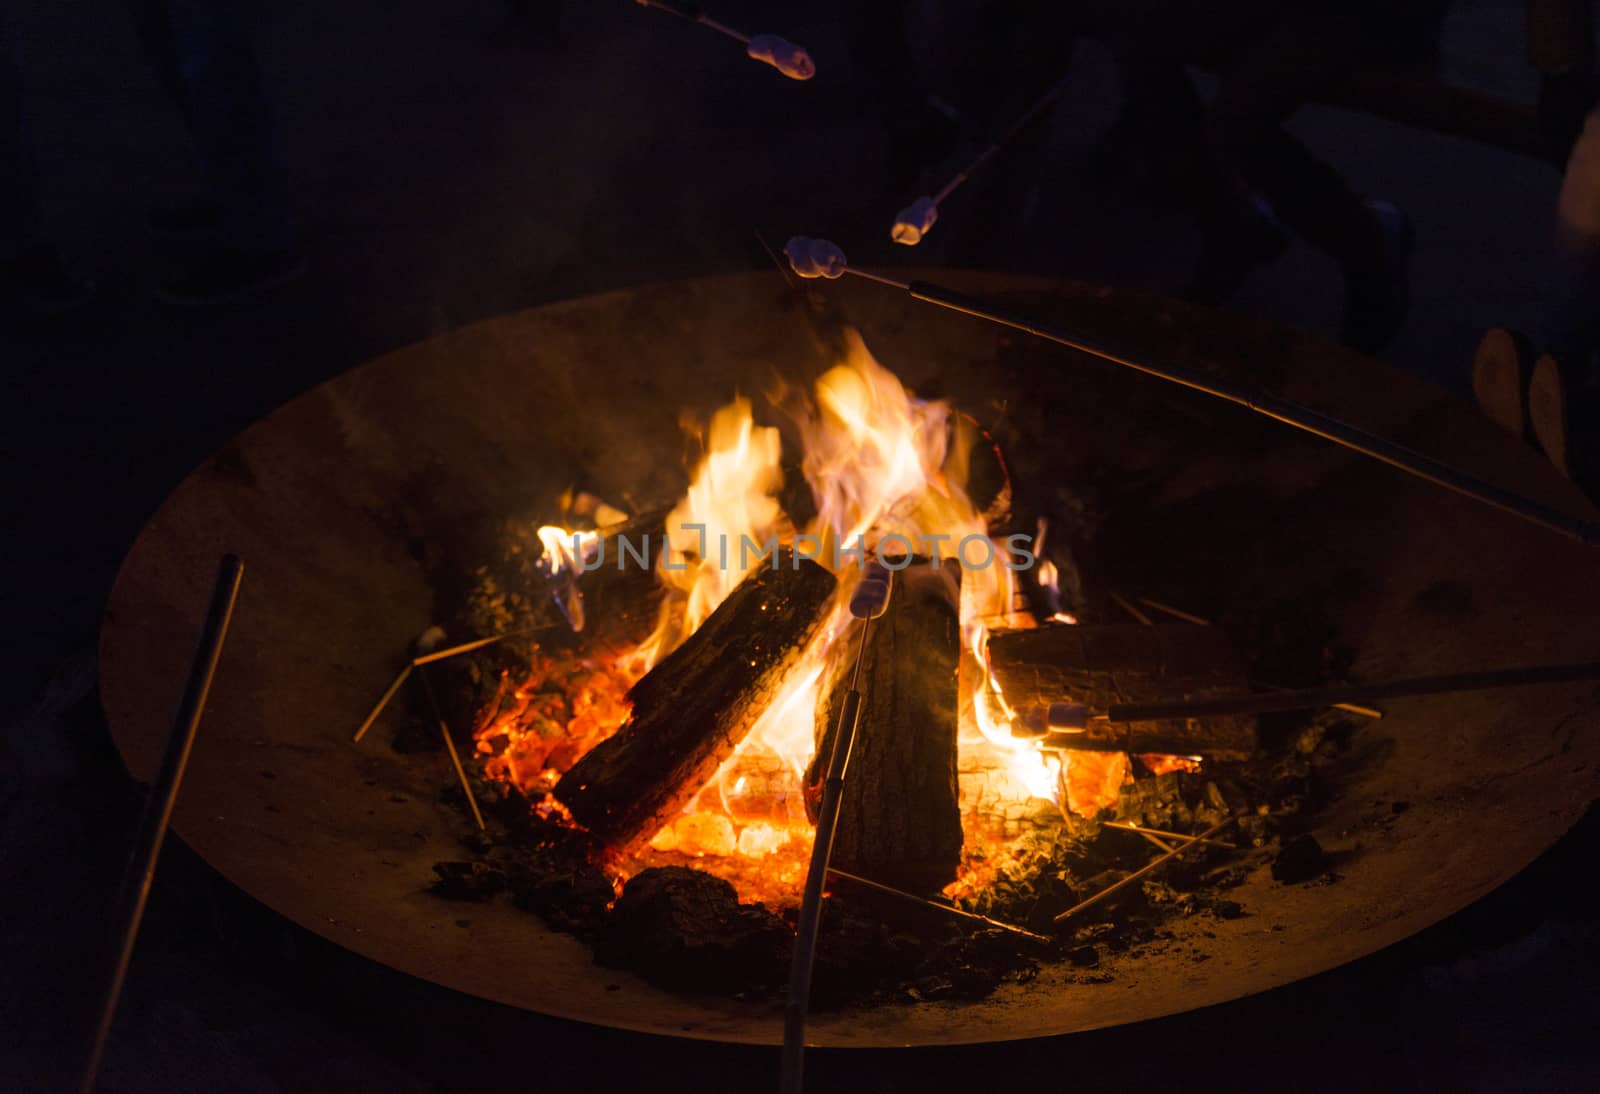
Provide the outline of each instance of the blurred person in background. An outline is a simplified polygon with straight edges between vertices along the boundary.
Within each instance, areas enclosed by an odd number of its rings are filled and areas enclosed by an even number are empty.
[[[1122,139],[1139,142],[1145,155],[1201,220],[1202,252],[1184,295],[1195,302],[1214,304],[1229,299],[1253,270],[1281,255],[1291,230],[1339,263],[1344,285],[1341,338],[1353,348],[1376,353],[1399,331],[1409,306],[1410,224],[1398,207],[1355,192],[1337,171],[1284,129],[1284,125],[1307,101],[1347,79],[1364,64],[1410,62],[1427,55],[1449,0],[1237,0],[1191,5],[1152,0],[1080,0],[1090,29],[1110,45],[1122,71],[1126,95]],[[1193,63],[1216,73],[1216,92],[1208,103],[1201,97],[1185,68]]]
[[[1539,323],[1532,338],[1505,328],[1490,329],[1481,342],[1474,360],[1472,388],[1486,415],[1517,435],[1537,442],[1561,471],[1591,487],[1600,467],[1600,312],[1600,103],[1600,75],[1597,71],[1593,6],[1590,0],[1527,0],[1529,61],[1540,75],[1539,124],[1549,158],[1565,168],[1557,202],[1551,264]]]
[[[155,228],[176,234],[203,233],[210,241],[197,261],[157,292],[169,301],[198,304],[224,300],[291,280],[306,268],[295,238],[271,117],[246,23],[237,0],[128,0],[136,30],[162,84],[178,106],[197,153],[210,192],[206,198],[157,209],[151,216]],[[93,286],[68,270],[56,248],[43,238],[38,175],[23,106],[14,27],[0,20],[0,255],[8,288],[29,304],[46,309],[69,308],[88,300]]]

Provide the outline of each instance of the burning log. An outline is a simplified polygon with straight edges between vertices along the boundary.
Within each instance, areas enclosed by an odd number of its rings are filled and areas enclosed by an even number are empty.
[[[628,693],[633,713],[615,735],[595,747],[565,774],[553,792],[579,822],[613,846],[622,846],[656,831],[683,807],[711,778],[774,699],[824,619],[838,584],[831,572],[784,549],[745,578],[689,639],[646,674]]]
[[[872,623],[863,667],[862,710],[843,790],[832,861],[839,869],[918,893],[937,890],[957,877],[963,838],[957,791],[958,666],[960,655],[959,595],[960,565],[952,559],[936,570],[926,559],[914,560],[894,578],[898,586],[883,617]],[[842,656],[824,702],[818,704],[818,749],[805,783],[818,789],[849,683],[850,656]]]
[[[1200,699],[1237,693],[1246,681],[1236,653],[1221,632],[1209,626],[1120,624],[1108,625],[1051,624],[1034,629],[995,633],[988,642],[990,669],[1011,708],[1023,712],[1069,702],[1101,711],[1120,703]],[[1202,756],[1224,760],[1245,760],[1257,749],[1257,721],[1246,715],[1224,714],[1211,717],[1122,722],[1092,717],[1073,730],[1048,730],[1046,743],[1079,750]]]

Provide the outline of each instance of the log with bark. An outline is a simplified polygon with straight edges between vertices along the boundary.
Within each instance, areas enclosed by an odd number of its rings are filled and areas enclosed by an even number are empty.
[[[646,674],[630,691],[631,717],[614,735],[594,748],[565,774],[553,792],[578,821],[615,848],[652,835],[683,808],[711,778],[775,698],[824,621],[836,590],[837,580],[825,568],[782,549],[750,573],[690,637]]]
[[[1038,628],[997,633],[987,643],[990,668],[1011,708],[1020,712],[1060,703],[1078,703],[1100,712],[1115,704],[1194,700],[1239,693],[1247,683],[1236,651],[1217,628],[1197,625],[1087,625],[1049,624]],[[1081,732],[1050,734],[1055,743],[1081,750],[1201,756],[1221,760],[1244,760],[1257,749],[1257,719],[1245,715],[1220,715],[1209,717],[1126,722],[1091,719]]]
[[[903,890],[934,892],[956,878],[963,841],[957,783],[958,673],[960,654],[959,595],[960,565],[952,559],[936,570],[926,559],[915,559],[897,574],[887,612],[871,624],[860,686],[862,694],[860,717],[843,789],[832,861],[838,868]],[[808,804],[820,795],[821,771],[832,751],[840,709],[848,691],[860,630],[837,651],[835,670],[817,708],[818,749],[806,779]]]

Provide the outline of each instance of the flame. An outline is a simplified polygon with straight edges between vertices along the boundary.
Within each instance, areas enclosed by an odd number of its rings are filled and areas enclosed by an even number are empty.
[[[777,428],[755,426],[750,401],[741,397],[714,413],[707,431],[706,452],[683,499],[671,510],[665,525],[666,546],[656,567],[659,580],[668,591],[657,628],[633,656],[647,669],[691,635],[765,555],[763,548],[777,532],[783,514],[775,495],[782,485],[781,438]]]
[[[778,429],[757,425],[750,401],[739,397],[713,414],[704,434],[704,451],[683,497],[667,518],[656,574],[666,594],[656,628],[643,644],[606,663],[536,664],[529,681],[511,690],[506,681],[477,734],[487,773],[527,789],[547,787],[582,751],[615,730],[627,714],[626,688],[697,629],[777,542],[833,570],[841,584],[828,618],[783,687],[708,785],[621,870],[661,861],[705,860],[749,897],[788,899],[803,876],[812,838],[801,791],[815,746],[817,713],[833,659],[850,651],[856,631],[847,606],[865,556],[875,553],[959,559],[963,706],[958,740],[961,801],[969,844],[1009,831],[1032,809],[1094,811],[1111,800],[1128,772],[1128,758],[1049,753],[1010,732],[1016,716],[987,666],[989,629],[1035,625],[1021,604],[1020,574],[1055,593],[1058,573],[1048,561],[1029,574],[1022,555],[991,541],[984,515],[967,493],[968,456],[978,439],[973,422],[941,401],[916,398],[850,334],[842,361],[822,375],[808,394],[789,389],[773,399],[792,418],[801,443],[801,473],[813,496],[815,516],[798,530],[780,507],[782,445]],[[540,529],[552,584],[575,583],[597,538],[553,526]],[[951,888],[968,892],[980,877],[971,871]],[[1048,618],[1070,622],[1057,597]]]

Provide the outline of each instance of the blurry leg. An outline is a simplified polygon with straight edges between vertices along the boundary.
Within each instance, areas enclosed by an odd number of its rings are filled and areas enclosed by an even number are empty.
[[[14,294],[32,307],[45,310],[65,310],[86,302],[92,294],[93,286],[67,269],[58,251],[42,239],[37,170],[25,117],[20,76],[16,64],[15,43],[4,12],[0,10],[0,281],[7,292]]]
[[[10,259],[39,240],[39,219],[36,166],[26,130],[20,75],[17,71],[10,28],[4,19],[0,17],[0,259]]]
[[[1595,354],[1600,353],[1600,111],[1590,113],[1569,158],[1558,202],[1558,225],[1549,301],[1540,327],[1541,347],[1574,370],[1573,381],[1589,380]]]
[[[224,241],[244,252],[281,252],[293,249],[294,239],[274,136],[270,107],[264,95],[247,29],[234,0],[129,0],[138,30],[162,83],[177,101],[219,207]]]

